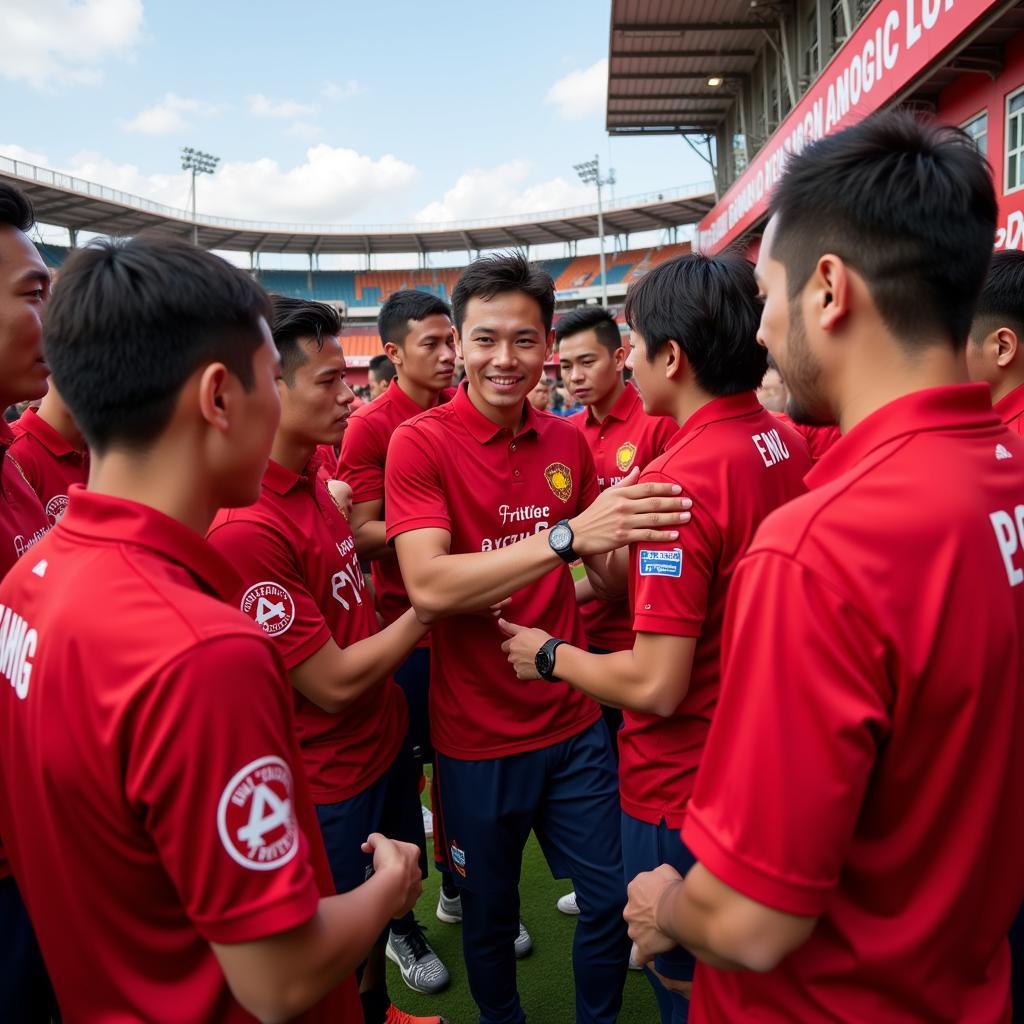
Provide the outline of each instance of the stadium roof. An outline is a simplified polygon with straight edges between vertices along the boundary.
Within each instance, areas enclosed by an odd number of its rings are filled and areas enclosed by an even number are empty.
[[[609,52],[609,82],[606,125],[611,135],[711,133],[723,119],[733,99],[727,83],[750,74],[767,32],[778,33],[778,6],[746,0],[612,0]],[[709,79],[719,79],[719,86],[708,85]]]
[[[533,214],[442,224],[344,225],[261,222],[198,214],[195,222],[198,243],[205,248],[259,253],[334,254],[420,253],[533,246],[598,237],[596,205]],[[106,235],[132,235],[146,229],[161,230],[192,238],[193,220],[188,212],[32,164],[0,157],[0,178],[12,181],[31,198],[39,222]],[[606,205],[604,213],[605,234],[630,234],[696,223],[715,205],[711,183],[702,183],[619,200]]]

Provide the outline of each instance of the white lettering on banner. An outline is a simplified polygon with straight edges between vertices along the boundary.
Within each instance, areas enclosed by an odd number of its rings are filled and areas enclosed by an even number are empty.
[[[790,154],[800,154],[809,144],[875,111],[897,94],[1002,0],[879,0],[786,119],[725,196],[698,225],[698,247],[701,252],[714,253],[735,240],[767,211],[771,191],[780,179]]]
[[[1006,227],[997,227],[994,249],[1019,249],[1024,247],[1024,212],[1017,210],[1012,212],[1008,215]]]
[[[0,674],[6,677],[19,699],[24,700],[28,696],[32,667],[32,660],[37,652],[38,634],[22,617],[8,607],[0,605]]]
[[[769,431],[752,435],[752,440],[766,467],[771,467],[790,458],[790,453],[776,428]]]
[[[1024,570],[1017,565],[1014,558],[1024,544],[1024,504],[1019,504],[1014,508],[1012,517],[1008,512],[1000,510],[990,513],[990,519],[1003,560],[1010,586],[1015,587],[1024,582]]]

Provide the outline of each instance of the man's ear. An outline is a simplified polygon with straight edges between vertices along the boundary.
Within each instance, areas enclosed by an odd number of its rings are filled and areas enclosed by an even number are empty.
[[[812,305],[811,315],[816,316],[821,328],[826,331],[834,331],[849,314],[853,292],[849,268],[841,257],[827,253],[820,257],[808,283]]]
[[[200,413],[207,422],[221,432],[225,432],[229,429],[232,415],[234,411],[235,391],[242,385],[223,363],[211,363],[198,371],[198,380],[196,384],[197,405]]]
[[[384,345],[384,352],[392,363],[396,366],[402,365],[403,361],[403,352],[400,346],[392,342],[389,342]]]
[[[680,344],[675,339],[669,339],[663,351],[665,358],[665,375],[666,379],[678,381],[684,373],[688,372],[689,368],[688,360]]]
[[[1010,327],[999,327],[995,332],[992,339],[995,346],[997,366],[1004,369],[1012,365],[1017,358],[1019,342],[1017,335]],[[988,338],[985,345],[989,343]]]

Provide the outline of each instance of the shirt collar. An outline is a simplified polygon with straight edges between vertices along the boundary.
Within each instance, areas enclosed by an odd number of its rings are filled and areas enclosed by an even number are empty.
[[[755,391],[751,390],[732,395],[714,398],[691,415],[680,427],[676,440],[681,440],[699,428],[717,422],[749,415],[762,409]]]
[[[54,529],[87,538],[131,544],[146,548],[188,570],[205,588],[225,600],[230,600],[239,587],[240,579],[227,561],[196,531],[151,507],[136,502],[87,491],[82,485],[74,484],[69,490],[69,506],[64,516]]]
[[[399,385],[396,377],[390,383],[382,398],[384,398],[398,409],[404,421],[425,411],[411,398],[405,393]]]
[[[36,438],[50,453],[56,457],[76,456],[81,457],[83,453],[74,448],[59,432],[39,416],[36,408],[28,407],[19,419],[19,424],[25,432]]]
[[[994,405],[994,410],[1004,422],[1024,412],[1024,383],[1007,394]]]
[[[609,420],[617,420],[623,422],[629,419],[634,412],[637,404],[642,401],[638,391],[631,382],[626,381],[623,391],[607,414],[604,421],[598,421],[593,412],[593,406],[587,407],[585,414],[589,423],[595,424]]]
[[[10,425],[1,415],[0,418],[0,457],[4,454],[13,442],[15,437]]]
[[[962,428],[996,428],[1002,423],[992,406],[990,391],[986,383],[973,383],[935,387],[913,392],[888,403],[865,418],[839,439],[825,454],[804,478],[810,488],[820,487],[836,479],[851,469],[876,449],[897,438],[916,433]]]
[[[507,431],[489,419],[476,409],[468,395],[468,381],[462,381],[452,401],[454,406],[461,419],[478,443],[485,444]],[[525,415],[519,428],[513,432],[517,438],[530,431],[538,432],[539,417],[529,401],[524,400]]]
[[[280,495],[284,495],[295,489],[303,487],[311,490],[317,474],[313,465],[316,457],[316,452],[300,475],[273,460],[269,460],[262,484],[275,493]]]

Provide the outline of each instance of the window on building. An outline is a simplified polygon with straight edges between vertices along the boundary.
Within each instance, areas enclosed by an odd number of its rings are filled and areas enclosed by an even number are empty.
[[[817,9],[811,11],[806,24],[806,41],[804,74],[808,83],[817,75],[820,68],[820,47],[817,16]]]
[[[1024,187],[1024,88],[1010,95],[1007,99],[1007,115],[1005,152],[1006,168],[1004,191],[1009,192]]]
[[[863,18],[874,4],[876,0],[857,0],[856,4],[856,8],[858,19]]]
[[[969,135],[974,142],[978,150],[983,156],[987,155],[988,116],[987,112],[982,112],[962,125],[963,130]]]
[[[833,53],[845,40],[847,34],[844,10],[844,0],[831,0],[830,17],[833,46]]]

